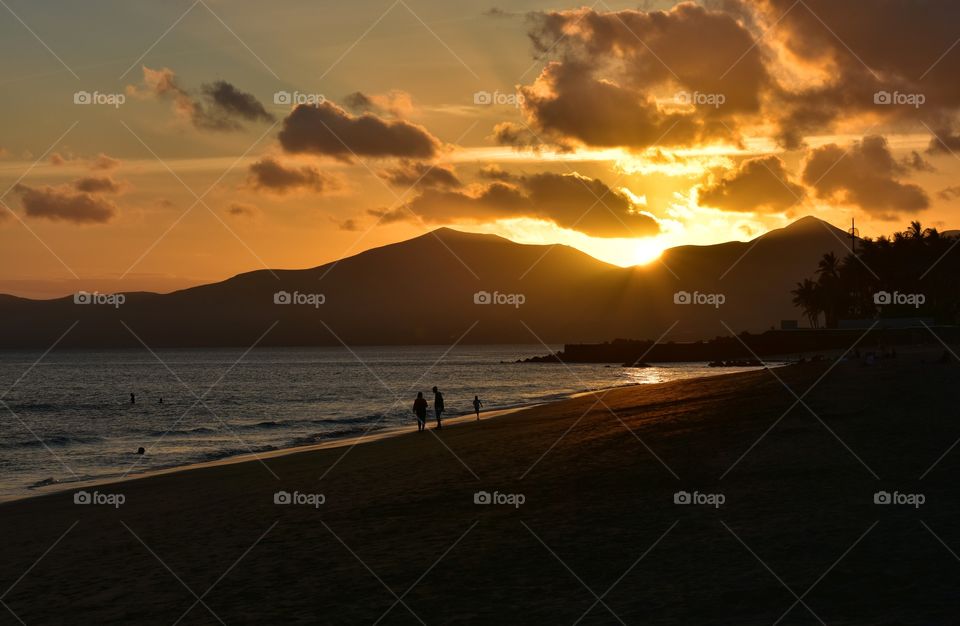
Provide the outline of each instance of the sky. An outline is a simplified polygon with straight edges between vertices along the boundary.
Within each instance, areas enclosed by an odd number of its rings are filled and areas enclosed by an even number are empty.
[[[960,109],[960,4],[944,1],[875,0],[870,6],[830,0],[732,0],[569,3],[402,0],[338,2],[215,0],[37,2],[6,0],[0,11],[0,292],[43,299],[86,290],[164,292],[264,268],[307,268],[444,227],[502,235],[520,243],[563,243],[621,267],[651,262],[667,247],[750,239],[809,214],[872,237],[904,229],[912,219],[943,230],[959,227]]]

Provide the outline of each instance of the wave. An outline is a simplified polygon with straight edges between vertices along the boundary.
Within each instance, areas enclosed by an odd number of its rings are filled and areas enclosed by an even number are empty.
[[[0,443],[0,448],[5,449],[37,448],[46,446],[51,447],[63,447],[76,444],[98,443],[104,441],[104,438],[97,436],[80,436],[54,435],[50,436],[40,437],[40,439],[33,439]]]
[[[376,413],[378,414],[372,414],[354,417],[334,418],[323,418],[311,420],[311,423],[325,425],[358,424],[363,424],[377,421],[386,418],[383,414]]]
[[[160,430],[153,431],[147,434],[147,436],[154,437],[161,437],[167,435],[187,435],[210,434],[218,432],[217,429],[206,427],[196,427],[198,428],[186,429],[175,429],[166,431]]]

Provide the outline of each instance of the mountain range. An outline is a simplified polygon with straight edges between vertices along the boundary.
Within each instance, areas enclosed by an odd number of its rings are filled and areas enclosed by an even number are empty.
[[[61,337],[60,347],[106,348],[121,347],[207,347],[260,345],[264,346],[335,345],[542,343],[551,344],[602,341],[618,338],[656,339],[669,330],[665,338],[678,341],[704,339],[744,331],[760,331],[801,316],[792,304],[790,291],[802,278],[811,277],[822,254],[829,252],[845,255],[849,246],[848,234],[817,218],[807,217],[749,241],[671,248],[650,265],[625,268],[610,265],[564,245],[522,245],[494,235],[471,234],[445,228],[310,269],[250,271],[223,281],[164,294],[138,292],[119,295],[88,294],[41,301],[0,294],[0,348],[46,349]]]

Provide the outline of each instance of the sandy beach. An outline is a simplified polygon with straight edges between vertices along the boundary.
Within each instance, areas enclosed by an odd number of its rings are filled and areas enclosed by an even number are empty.
[[[958,503],[953,483],[960,461],[952,445],[959,438],[957,364],[937,364],[938,352],[881,361],[870,368],[857,361],[809,363],[771,370],[609,390],[477,422],[465,421],[445,429],[169,473],[87,489],[95,498],[120,504],[75,504],[73,490],[0,505],[0,530],[6,541],[0,568],[0,623],[104,624],[327,623],[466,623],[841,624],[955,624],[960,577]],[[892,504],[875,504],[876,492],[890,493]],[[277,492],[286,492],[294,502],[276,504]],[[933,397],[920,389],[944,390]]]

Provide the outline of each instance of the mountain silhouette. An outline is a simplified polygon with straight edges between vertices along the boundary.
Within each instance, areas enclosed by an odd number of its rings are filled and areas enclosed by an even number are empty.
[[[73,296],[50,300],[34,300],[0,295],[0,347],[46,349],[73,326],[58,345],[65,347],[162,347],[250,346],[259,339],[261,346],[430,344],[473,343],[560,343],[601,341],[617,338],[656,338],[672,327],[667,339],[694,340],[748,330],[760,331],[801,316],[791,303],[790,289],[812,272],[823,253],[845,254],[849,243],[846,233],[817,218],[808,217],[749,241],[671,248],[650,265],[627,268],[612,266],[564,245],[521,245],[494,235],[469,234],[446,228],[310,269],[253,271],[219,282],[164,294],[127,292],[123,304],[77,304]],[[702,301],[718,293],[724,302],[677,304],[675,294],[683,292]]]

